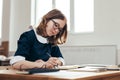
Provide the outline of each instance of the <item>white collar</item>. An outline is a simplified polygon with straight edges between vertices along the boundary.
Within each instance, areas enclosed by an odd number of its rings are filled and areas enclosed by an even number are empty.
[[[38,41],[45,44],[46,43],[48,43],[47,38],[41,36],[36,33],[36,28],[33,28],[34,31]]]

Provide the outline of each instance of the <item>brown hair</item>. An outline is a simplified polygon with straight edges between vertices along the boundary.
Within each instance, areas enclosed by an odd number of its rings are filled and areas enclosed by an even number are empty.
[[[50,11],[45,15],[43,16],[42,20],[38,26],[37,29],[37,34],[42,35],[40,36],[47,37],[45,36],[46,32],[46,29],[48,21],[52,19],[58,19],[65,20],[66,18],[62,13],[62,12],[56,9],[54,9]],[[63,31],[60,31],[57,35],[53,36],[47,38],[49,43],[54,44],[52,45],[62,44],[66,42],[67,34],[67,23],[63,26],[65,27],[61,30]]]

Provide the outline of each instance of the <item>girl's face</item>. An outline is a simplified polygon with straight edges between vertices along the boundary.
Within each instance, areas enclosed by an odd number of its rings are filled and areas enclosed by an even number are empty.
[[[64,20],[58,19],[52,19],[47,23],[46,32],[48,36],[53,36],[58,34],[63,28],[66,23],[66,22],[65,18]]]

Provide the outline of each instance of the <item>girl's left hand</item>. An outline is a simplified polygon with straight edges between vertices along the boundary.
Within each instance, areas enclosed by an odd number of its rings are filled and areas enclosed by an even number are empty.
[[[53,57],[49,58],[49,59],[46,63],[46,68],[54,68],[58,66],[61,66],[62,64],[62,63],[59,59],[55,57]]]

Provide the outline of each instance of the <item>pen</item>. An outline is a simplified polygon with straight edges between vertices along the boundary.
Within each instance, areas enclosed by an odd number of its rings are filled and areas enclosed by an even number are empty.
[[[53,66],[55,67],[53,68],[57,69],[58,68],[58,64]],[[50,57],[53,57],[48,53],[47,51],[47,55]]]
[[[47,52],[47,54],[50,58],[52,56]]]

